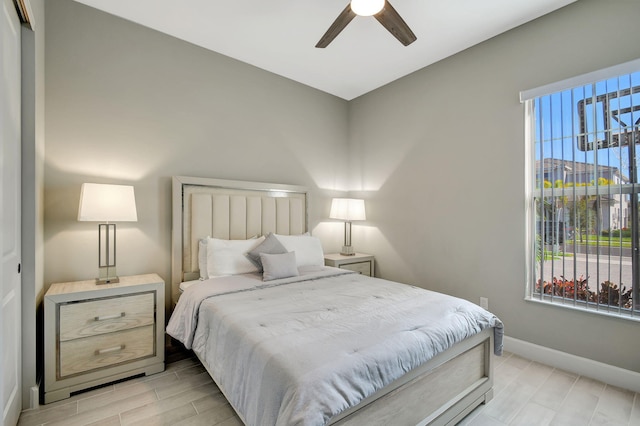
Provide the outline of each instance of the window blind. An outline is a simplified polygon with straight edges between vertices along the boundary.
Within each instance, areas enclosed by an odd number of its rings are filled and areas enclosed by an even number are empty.
[[[530,267],[527,297],[533,300],[632,318],[640,318],[640,229],[639,225],[640,189],[638,178],[640,131],[640,60],[520,93],[526,103],[528,136],[530,151],[528,184]]]

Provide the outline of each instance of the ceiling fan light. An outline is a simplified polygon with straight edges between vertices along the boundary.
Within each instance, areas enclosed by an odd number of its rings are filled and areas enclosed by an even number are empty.
[[[351,0],[351,8],[354,13],[360,16],[371,16],[376,14],[383,9],[385,4],[385,0]]]

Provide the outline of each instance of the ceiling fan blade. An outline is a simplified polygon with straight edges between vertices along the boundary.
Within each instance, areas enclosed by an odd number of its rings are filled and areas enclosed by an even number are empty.
[[[377,20],[393,35],[405,46],[407,46],[412,43],[418,38],[415,35],[403,19],[387,0],[384,7],[381,11],[374,15]]]
[[[315,46],[317,48],[324,48],[328,46],[337,36],[353,19],[356,15],[352,10],[349,3],[346,8],[343,10],[330,27]]]

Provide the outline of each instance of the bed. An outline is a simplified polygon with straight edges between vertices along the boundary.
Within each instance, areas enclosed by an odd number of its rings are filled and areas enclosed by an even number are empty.
[[[174,310],[166,331],[192,349],[246,425],[379,425],[455,424],[480,404],[492,399],[493,356],[502,352],[502,324],[495,316],[468,302],[426,290],[320,265],[316,248],[318,241],[308,234],[308,191],[298,186],[185,177],[173,177],[172,298]],[[249,254],[261,250],[258,272],[234,264],[230,271],[213,271],[235,245],[245,247]],[[274,239],[287,250],[269,252]],[[208,260],[201,256],[208,240]]]

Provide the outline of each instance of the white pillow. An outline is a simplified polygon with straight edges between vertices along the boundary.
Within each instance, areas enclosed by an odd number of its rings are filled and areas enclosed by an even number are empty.
[[[288,252],[295,252],[296,259],[298,267],[305,266],[324,266],[324,256],[320,240],[316,237],[308,235],[297,235],[293,236],[289,235],[280,235],[276,234],[276,236]]]
[[[296,257],[295,252],[286,252],[288,253],[276,254],[260,253],[261,263],[263,267],[263,281],[268,281],[283,278],[298,276],[299,274],[296,264]]]
[[[211,237],[207,236],[200,239],[198,245],[198,262],[199,268],[200,280],[204,280],[209,278],[208,274],[207,263],[207,247],[208,241]],[[251,237],[254,239],[257,237]]]
[[[246,257],[246,253],[264,241],[264,237],[245,240],[225,240],[213,238],[209,238],[207,244],[207,264],[208,278],[212,278],[220,276],[258,272],[257,266]]]
[[[207,260],[207,247],[209,236],[206,237],[199,240],[198,249],[198,261],[200,277],[201,280],[208,279]]]

